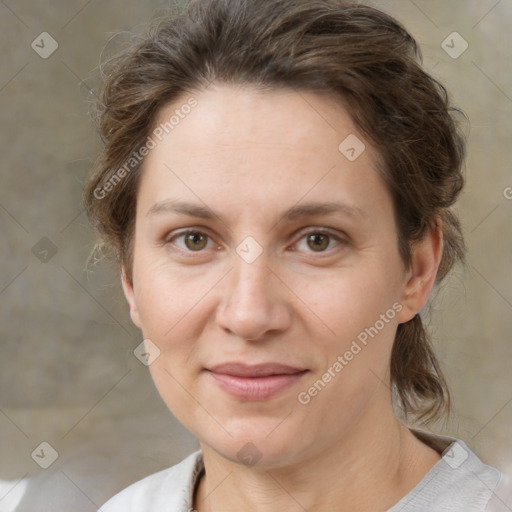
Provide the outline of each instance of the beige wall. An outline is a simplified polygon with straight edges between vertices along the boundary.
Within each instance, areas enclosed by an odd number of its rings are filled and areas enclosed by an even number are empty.
[[[0,243],[0,481],[32,476],[22,510],[47,510],[51,499],[73,504],[73,511],[91,511],[107,497],[134,479],[178,461],[197,445],[165,410],[145,370],[131,352],[142,340],[131,324],[113,270],[102,264],[89,276],[83,271],[93,237],[80,204],[82,183],[99,146],[87,114],[97,81],[97,66],[102,49],[113,34],[133,28],[138,29],[168,3],[161,1],[52,1],[47,2],[7,1],[0,4],[2,63],[0,74],[1,141]],[[512,471],[512,384],[510,335],[512,328],[512,224],[512,192],[510,118],[512,111],[511,37],[512,3],[494,0],[390,0],[372,2],[398,17],[420,41],[427,68],[446,85],[457,103],[471,119],[467,168],[467,188],[458,206],[467,236],[469,259],[467,270],[456,275],[434,301],[432,326],[436,344],[456,398],[456,413],[446,432],[462,438],[488,462]],[[59,452],[58,460],[48,470],[39,470],[30,453],[44,440]],[[451,58],[440,45],[455,30],[470,45],[459,58]],[[36,36],[46,31],[58,42],[58,49],[45,60],[30,47],[34,39],[43,54],[51,49],[51,41]],[[5,500],[1,498],[15,483],[0,485],[0,510],[22,487],[22,483]],[[454,51],[461,47],[456,39]]]

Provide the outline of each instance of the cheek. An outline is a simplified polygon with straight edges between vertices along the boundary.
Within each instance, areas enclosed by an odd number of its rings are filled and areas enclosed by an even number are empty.
[[[322,416],[327,423],[338,424],[340,429],[349,429],[351,424],[356,422],[377,391],[380,397],[388,391],[387,385],[390,356],[397,325],[397,314],[401,308],[393,283],[388,279],[389,273],[373,272],[368,269],[363,273],[351,268],[351,271],[333,276],[324,284],[329,292],[321,292],[317,282],[315,286],[303,286],[317,319],[311,319],[310,325],[312,342],[315,346],[315,351],[323,353],[322,364],[301,389],[302,394],[296,398],[305,414],[305,428],[314,428],[315,418]]]
[[[321,279],[301,279],[297,284],[297,295],[305,298],[305,302],[318,321],[318,325],[323,324],[325,333],[329,333],[328,339],[334,340],[333,345],[339,344],[341,349],[367,329],[377,324],[377,329],[386,333],[391,330],[390,327],[397,325],[396,314],[400,306],[396,304],[399,297],[396,275],[391,266],[374,263],[350,268],[340,269]]]
[[[301,280],[302,286],[297,292],[300,296],[307,297],[307,304],[316,315],[309,314],[311,337],[315,350],[323,354],[322,363],[303,388],[302,403],[308,402],[312,410],[331,409],[331,404],[335,403],[344,410],[356,414],[380,385],[388,380],[389,362],[398,321],[397,316],[401,308],[399,297],[400,262],[391,255],[383,261],[372,257],[363,264],[339,270],[323,280]]]
[[[185,279],[183,274],[172,272],[164,266],[149,266],[139,276],[137,295],[139,313],[145,338],[151,339],[159,348],[160,354],[149,367],[153,381],[163,401],[183,425],[194,433],[196,424],[207,424],[204,417],[198,418],[198,404],[191,396],[196,396],[195,385],[199,370],[196,354],[198,349],[196,341],[200,336],[204,325],[200,319],[204,317],[204,308],[206,304],[204,300],[205,288],[197,286],[198,282],[189,278]],[[206,276],[203,281],[210,279]]]
[[[195,333],[195,328],[200,326],[199,322],[189,320],[194,318],[202,308],[206,294],[219,281],[218,277],[214,272],[204,273],[177,270],[167,263],[145,261],[141,258],[138,266],[135,283],[136,299],[144,334],[149,337],[153,336],[164,345],[172,344],[173,340],[183,339],[184,336],[192,339]]]

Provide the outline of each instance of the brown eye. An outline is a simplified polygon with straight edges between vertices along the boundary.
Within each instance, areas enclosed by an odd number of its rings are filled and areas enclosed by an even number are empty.
[[[189,250],[194,251],[199,251],[205,248],[208,242],[208,237],[202,233],[196,232],[191,232],[184,235],[184,239],[185,245]]]
[[[307,243],[309,248],[316,252],[320,252],[325,250],[329,246],[330,240],[329,235],[321,233],[314,233],[307,236]]]

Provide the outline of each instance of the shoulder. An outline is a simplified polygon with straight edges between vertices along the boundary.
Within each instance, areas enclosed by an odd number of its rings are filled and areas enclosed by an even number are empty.
[[[486,512],[510,512],[512,509],[512,474],[503,475],[498,485],[494,491],[488,505]]]
[[[201,450],[193,453],[175,466],[151,475],[131,485],[113,497],[99,509],[99,512],[147,512],[164,509],[170,512],[186,510],[191,507],[191,500],[193,489],[197,476],[202,469],[202,457]]]
[[[463,441],[454,440],[443,453],[437,473],[439,478],[437,488],[441,490],[446,502],[452,501],[454,506],[464,505],[460,510],[475,511],[485,511],[502,477],[501,471],[482,462],[479,458]]]
[[[417,486],[389,511],[413,512],[425,512],[433,510],[440,512],[483,512],[491,509],[487,508],[502,477],[500,471],[483,463],[478,457],[463,441],[446,437],[429,435],[430,446],[442,447],[442,457]],[[422,438],[427,435],[422,433]]]

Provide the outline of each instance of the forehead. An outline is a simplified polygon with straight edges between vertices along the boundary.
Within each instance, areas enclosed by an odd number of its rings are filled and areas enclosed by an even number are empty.
[[[295,203],[305,196],[316,201],[323,198],[327,201],[343,199],[348,203],[360,201],[365,196],[374,196],[385,187],[376,170],[377,154],[359,133],[352,120],[340,101],[328,96],[309,92],[282,89],[262,92],[253,88],[212,84],[206,91],[185,94],[160,110],[155,121],[154,130],[165,131],[145,160],[139,194],[143,207],[147,210],[156,202],[165,200],[171,191],[188,198],[210,198],[218,203],[228,194],[238,196],[244,209],[281,202]]]
[[[160,109],[155,121],[155,127],[162,126],[172,118],[178,122],[167,135],[184,149],[200,146],[203,150],[212,145],[217,149],[224,147],[232,148],[235,144],[246,150],[257,145],[266,144],[270,146],[279,145],[284,148],[287,144],[295,151],[330,147],[332,152],[336,154],[338,148],[340,133],[355,134],[357,130],[340,100],[328,95],[285,88],[262,91],[251,86],[216,84],[211,84],[206,90],[189,94],[185,93],[171,103]],[[197,105],[190,109],[185,106],[193,99]],[[190,137],[192,128],[200,128]],[[188,113],[179,115],[181,110]],[[181,118],[176,120],[176,113]]]

